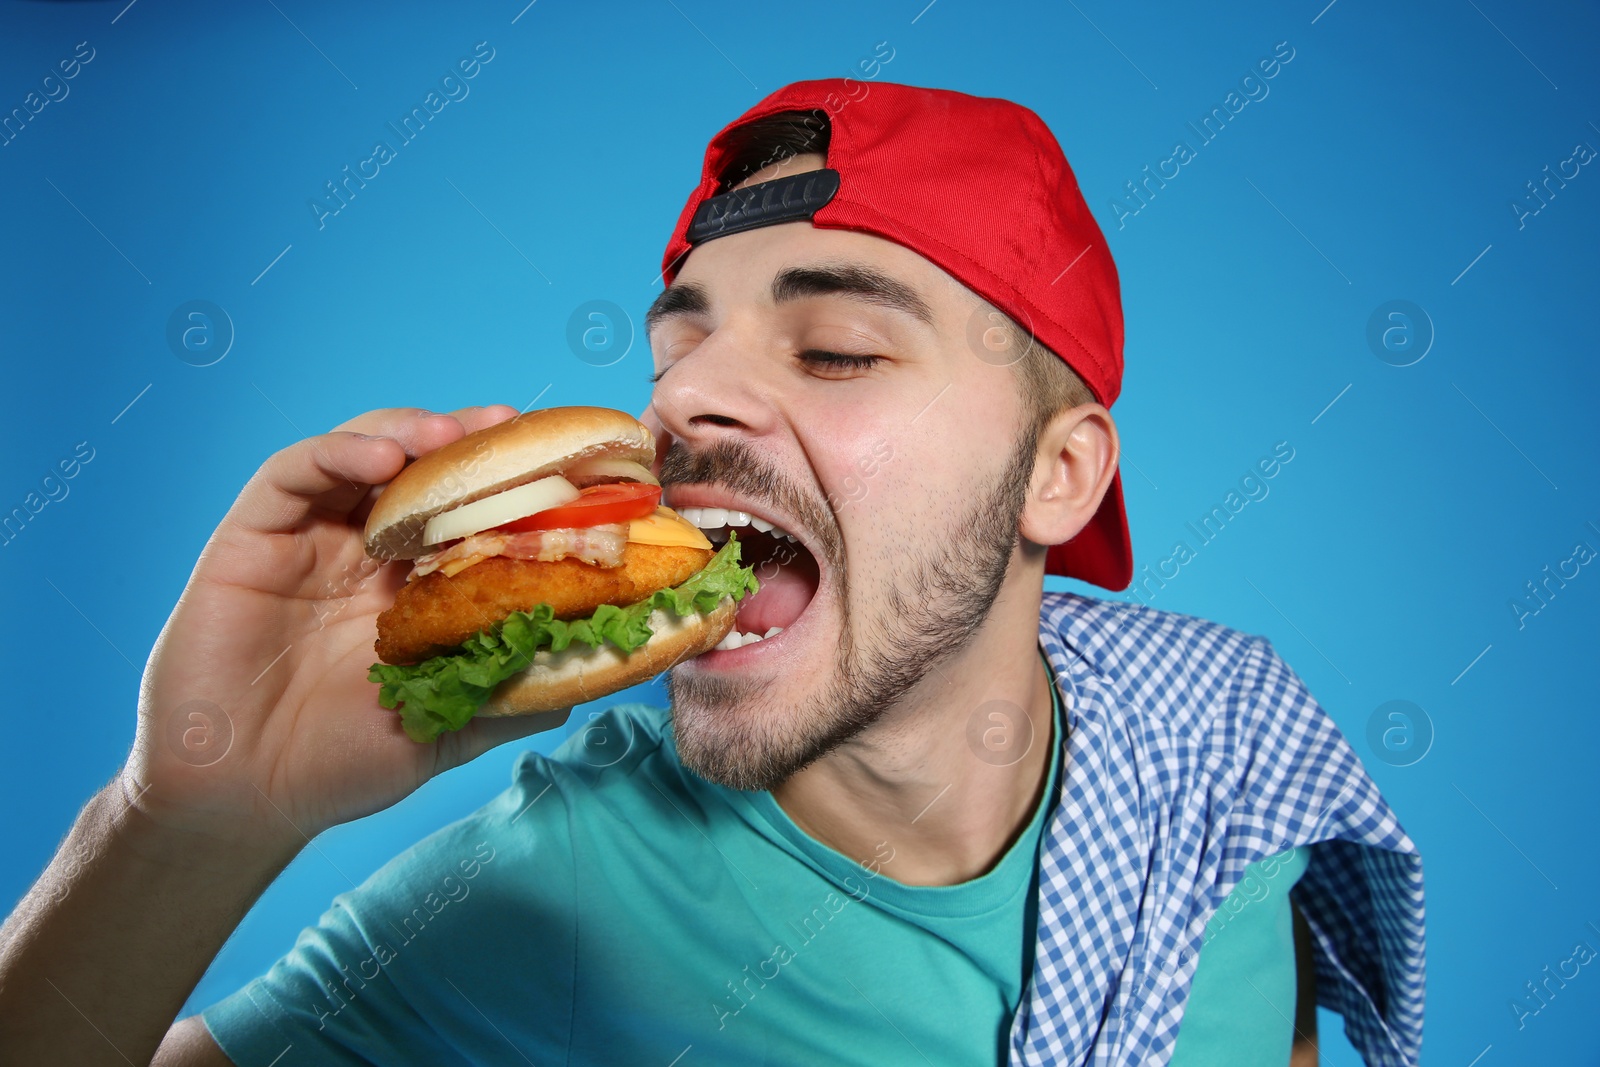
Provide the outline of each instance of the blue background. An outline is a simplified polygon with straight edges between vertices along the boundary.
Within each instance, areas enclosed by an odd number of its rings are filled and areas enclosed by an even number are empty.
[[[1582,941],[1600,950],[1594,775],[1597,751],[1593,664],[1600,577],[1589,564],[1520,622],[1510,603],[1583,542],[1600,550],[1593,294],[1600,177],[1590,163],[1522,224],[1510,205],[1582,143],[1598,148],[1594,10],[1482,0],[1397,6],[1363,0],[1177,9],[1103,2],[1005,7],[961,1],[790,6],[780,22],[703,0],[616,4],[312,5],[299,0],[232,6],[122,0],[0,7],[0,111],[9,112],[85,39],[95,58],[0,151],[0,315],[5,375],[0,511],[17,507],[82,440],[95,457],[0,553],[9,740],[0,756],[0,895],[9,905],[35,878],[83,802],[126,756],[141,666],[206,537],[247,477],[271,451],[375,406],[598,403],[639,411],[649,398],[644,340],[609,367],[579,359],[566,340],[569,316],[588,300],[610,300],[636,324],[658,288],[659,254],[712,133],[768,91],[796,79],[851,74],[886,41],[894,56],[876,77],[1012,98],[1037,110],[1061,139],[1121,268],[1128,325],[1125,393],[1116,407],[1138,566],[1157,564],[1275,443],[1288,441],[1295,458],[1148,602],[1270,636],[1350,738],[1424,852],[1429,886],[1429,1064],[1591,1062],[1600,1051],[1600,976],[1587,967],[1519,1029],[1511,1000]],[[324,835],[265,894],[194,993],[192,1011],[266,968],[332,897],[424,833],[474,808],[509,782],[510,748],[439,779],[391,810]],[[321,229],[308,205],[482,40],[496,54],[454,102]],[[194,299],[222,307],[236,336],[224,359],[203,368],[177,358],[165,335],[173,310]],[[1295,56],[1209,145],[1189,130],[1284,40]],[[1197,156],[1132,216],[1112,203],[1182,138]],[[1384,346],[1368,343],[1368,318],[1396,298],[1422,307]],[[1384,745],[1368,741],[1369,720],[1391,699],[1421,707]],[[1355,1060],[1324,1013],[1326,1062]]]

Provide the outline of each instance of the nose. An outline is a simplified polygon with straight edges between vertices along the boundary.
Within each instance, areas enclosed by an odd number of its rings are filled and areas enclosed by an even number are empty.
[[[776,418],[771,386],[764,373],[770,362],[763,350],[763,341],[756,330],[727,320],[666,369],[653,388],[651,408],[663,431],[662,438],[675,437],[695,451],[731,438],[747,439],[770,432]],[[664,440],[658,443],[658,455],[664,453],[669,444]]]

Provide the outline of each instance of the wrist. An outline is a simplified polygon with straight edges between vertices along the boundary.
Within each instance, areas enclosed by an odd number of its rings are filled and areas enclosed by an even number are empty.
[[[281,817],[260,821],[235,814],[187,810],[179,816],[164,809],[150,784],[140,786],[125,769],[93,800],[102,818],[124,844],[143,860],[181,870],[227,871],[264,884],[286,868],[308,841]]]
[[[120,774],[90,799],[46,870],[6,922],[0,944],[0,1060],[33,1063],[148,1062],[208,966],[260,894],[299,850],[274,839],[254,839],[244,831],[229,837],[190,819],[178,825],[151,816]]]

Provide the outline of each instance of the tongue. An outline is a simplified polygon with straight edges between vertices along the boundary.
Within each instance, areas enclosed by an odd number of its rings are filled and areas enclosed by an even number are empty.
[[[738,632],[764,634],[772,627],[787,628],[801,615],[815,594],[818,580],[814,563],[808,558],[780,566],[770,563],[756,567],[760,588],[758,592],[741,600],[738,607],[735,628]]]

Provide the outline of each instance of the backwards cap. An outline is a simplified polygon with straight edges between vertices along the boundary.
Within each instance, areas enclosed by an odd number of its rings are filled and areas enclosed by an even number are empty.
[[[759,226],[808,218],[814,227],[866,232],[909,248],[937,265],[1014,320],[1078,373],[1099,403],[1109,408],[1121,392],[1123,327],[1117,272],[1103,235],[1090,213],[1061,148],[1037,114],[1013,102],[943,90],[847,79],[796,82],[774,92],[715,135],[705,153],[700,183],[691,193],[663,255],[663,280],[670,286],[685,255],[700,242]],[[825,170],[799,173],[720,195],[721,179],[741,145],[740,126],[782,111],[826,111],[830,128]],[[1049,549],[1045,569],[1114,590],[1126,589],[1134,570],[1119,470],[1095,515],[1077,537]]]

